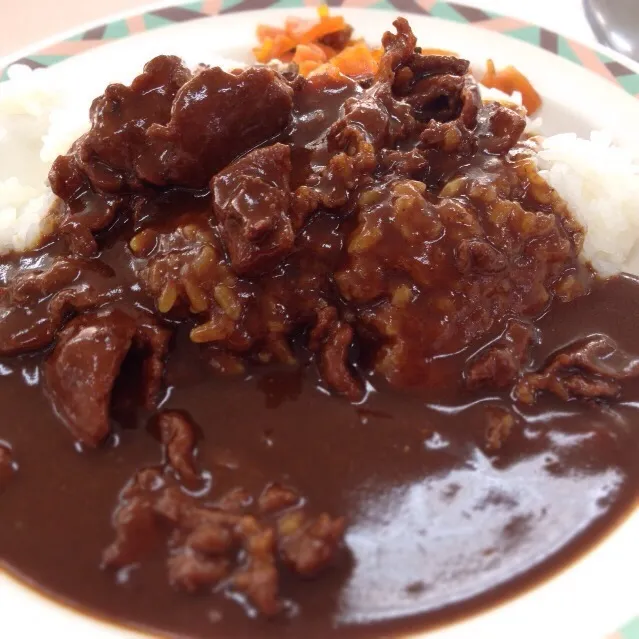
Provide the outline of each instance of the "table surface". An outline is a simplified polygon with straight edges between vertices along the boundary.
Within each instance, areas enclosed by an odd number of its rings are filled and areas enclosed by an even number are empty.
[[[180,0],[151,3],[147,0],[0,0],[0,23],[2,27],[2,36],[0,40],[0,57],[7,56],[39,41],[65,31],[77,29],[90,22],[102,21],[117,13],[139,13],[153,5],[179,4]],[[597,42],[585,18],[581,0],[455,0],[461,3],[519,18],[544,27],[588,44]]]

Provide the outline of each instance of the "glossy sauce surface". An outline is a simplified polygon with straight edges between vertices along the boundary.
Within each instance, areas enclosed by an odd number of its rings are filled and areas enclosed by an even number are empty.
[[[135,625],[193,636],[325,636],[328,632],[371,635],[423,627],[444,620],[517,589],[564,564],[612,526],[637,501],[639,440],[637,421],[638,383],[627,384],[620,403],[611,409],[550,400],[521,414],[516,430],[497,453],[486,452],[484,403],[509,403],[503,396],[455,391],[433,397],[401,394],[381,386],[357,407],[326,395],[313,372],[257,371],[248,381],[204,379],[198,373],[191,357],[176,349],[168,367],[186,378],[172,386],[165,405],[187,409],[202,430],[198,459],[212,474],[212,495],[238,485],[257,490],[268,478],[294,483],[318,508],[348,514],[347,547],[334,570],[302,586],[293,577],[282,584],[282,593],[296,602],[303,614],[267,622],[248,618],[236,603],[220,597],[177,595],[165,582],[161,557],[115,575],[98,569],[100,554],[112,539],[109,521],[117,493],[137,468],[160,463],[161,450],[143,426],[118,430],[119,446],[80,454],[56,421],[37,381],[38,358],[4,362],[0,384],[5,414],[0,436],[11,443],[21,468],[2,497],[1,557],[8,567],[69,602]],[[638,283],[626,277],[598,286],[590,296],[558,308],[539,322],[545,345],[535,355],[540,362],[546,353],[574,338],[575,333],[605,332],[629,349],[635,344],[633,319],[639,311]]]

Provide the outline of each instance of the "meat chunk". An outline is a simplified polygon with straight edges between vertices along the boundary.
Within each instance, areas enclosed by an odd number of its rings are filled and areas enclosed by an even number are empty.
[[[176,184],[197,187],[206,186],[212,175],[243,153],[263,143],[282,131],[289,121],[292,108],[292,90],[276,72],[267,68],[250,68],[238,74],[227,73],[218,67],[205,69],[182,87],[173,104],[171,119],[166,125],[158,124],[150,127],[147,133],[145,154],[138,164],[138,174],[141,179],[156,185]]]
[[[9,290],[12,303],[20,305],[36,302],[70,285],[78,276],[83,266],[82,261],[71,258],[61,258],[52,262],[48,268],[20,272],[12,279]]]
[[[99,301],[99,296],[94,289],[86,285],[82,285],[67,289],[54,294],[50,299],[42,302],[39,316],[33,317],[34,313],[31,309],[9,304],[0,310],[0,355],[15,355],[21,353],[33,351],[47,346],[53,341],[56,333],[70,313],[87,310],[97,305]],[[32,317],[30,322],[25,321],[25,317]],[[20,326],[28,326],[21,330]]]
[[[86,445],[94,447],[100,444],[109,433],[109,408],[111,392],[122,363],[131,346],[136,329],[135,321],[123,312],[114,311],[106,314],[87,314],[74,319],[60,334],[56,347],[47,362],[45,368],[46,385],[55,409],[73,436]]]
[[[254,274],[277,263],[291,250],[294,240],[294,232],[289,212],[291,194],[290,187],[291,163],[289,146],[281,144],[275,145],[254,151],[243,158],[233,163],[212,179],[211,186],[214,197],[214,209],[224,241],[230,256],[233,269],[239,274]]]
[[[469,363],[465,376],[466,385],[473,390],[482,387],[505,388],[515,382],[525,361],[533,335],[531,326],[518,321],[511,321],[500,337],[488,347],[481,350]]]
[[[479,115],[478,130],[479,146],[488,153],[497,154],[505,154],[513,147],[520,138],[525,128],[525,117],[512,109],[495,103],[490,103],[482,108]]]
[[[605,335],[594,335],[571,345],[552,356],[545,366],[538,372],[525,374],[520,380],[513,391],[515,396],[520,402],[533,405],[539,392],[546,390],[565,401],[573,399],[613,399],[618,396],[621,390],[620,381],[639,376],[639,357],[631,355],[620,349],[614,341]]]
[[[191,483],[196,482],[199,476],[195,461],[196,434],[194,424],[186,418],[184,414],[177,411],[168,410],[161,412],[158,418],[158,428],[165,451],[166,460],[181,479]]]
[[[205,187],[212,174],[243,153],[273,137],[287,125],[292,107],[292,90],[278,74],[267,68],[250,69],[238,74],[225,73],[219,67],[206,69],[193,76],[177,57],[160,56],[150,61],[129,87],[119,84],[110,85],[102,96],[94,101],[91,111],[92,129],[74,145],[69,155],[58,159],[51,168],[50,179],[53,191],[63,199],[69,200],[89,183],[93,190],[115,193],[142,189],[145,184]]]
[[[93,313],[87,313],[71,321],[60,334],[55,348],[45,364],[45,378],[47,390],[57,413],[76,439],[88,446],[94,447],[99,445],[109,433],[109,411],[112,389],[124,359],[134,343],[138,332],[137,320],[118,309]],[[152,343],[151,357],[160,358],[164,354],[156,352],[160,344],[156,341]],[[150,344],[142,328],[140,344],[144,346]]]
[[[91,112],[92,129],[78,141],[72,151],[73,158],[94,189],[109,192],[118,192],[125,189],[137,189],[141,187],[139,166],[148,155],[146,133],[152,124],[166,124],[171,117],[172,105],[179,88],[191,78],[191,74],[178,57],[172,56],[158,56],[146,64],[142,74],[136,77],[129,87],[118,83],[109,85],[102,96],[93,101]],[[73,165],[60,161],[54,164],[49,180],[55,193],[62,197],[68,196],[68,190],[63,187],[64,178],[69,179],[69,175],[74,169]]]
[[[62,256],[39,268],[25,271],[18,269],[8,277],[8,284],[4,289],[0,288],[0,354],[13,355],[38,349],[47,346],[54,338],[56,333],[71,314],[84,311],[98,305],[102,296],[91,285],[81,281],[80,277],[83,272],[108,276],[112,274],[104,265]]]

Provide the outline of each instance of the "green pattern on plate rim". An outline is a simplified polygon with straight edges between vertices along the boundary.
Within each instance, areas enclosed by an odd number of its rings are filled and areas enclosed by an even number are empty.
[[[618,84],[628,92],[639,97],[639,74],[617,61],[584,45],[545,29],[522,21],[479,9],[437,0],[328,0],[327,4],[332,7],[341,6],[388,10],[434,17],[459,23],[470,24],[504,34],[537,46],[583,67]],[[53,44],[26,57],[11,61],[35,68],[48,67],[77,54],[115,40],[168,25],[223,14],[270,8],[295,8],[318,5],[320,0],[197,0],[136,15],[110,22],[76,34],[65,40]],[[639,639],[639,616],[612,635],[608,639]],[[7,68],[0,69],[0,82],[7,80]]]
[[[437,0],[328,0],[328,5],[392,10],[431,16],[455,22],[471,24],[522,40],[544,49],[580,65],[618,84],[628,92],[639,97],[639,74],[617,61],[584,45],[537,26],[482,10]],[[132,16],[101,25],[49,46],[24,58],[14,61],[35,68],[47,67],[67,58],[110,41],[170,24],[198,19],[216,15],[251,10],[273,8],[288,8],[318,5],[320,0],[197,0]],[[0,69],[0,81],[6,80],[6,69]]]
[[[639,639],[639,616],[622,628],[619,634],[621,639]]]

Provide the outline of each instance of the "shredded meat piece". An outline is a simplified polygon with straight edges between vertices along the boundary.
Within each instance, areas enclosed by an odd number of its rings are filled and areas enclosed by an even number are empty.
[[[381,59],[378,70],[377,79],[391,84],[394,80],[394,74],[397,68],[412,58],[417,44],[417,40],[412,31],[406,18],[398,18],[392,23],[398,33],[385,32],[382,38],[382,44],[384,48],[384,54]]]
[[[63,214],[59,215],[58,234],[65,239],[71,253],[81,257],[88,258],[97,255],[99,248],[95,234],[111,225],[124,208],[124,197],[101,198],[90,191],[83,191],[72,196],[68,199],[68,204]]]
[[[50,299],[43,301],[46,311],[42,317],[35,321],[25,330],[15,331],[13,327],[27,311],[20,307],[13,306],[10,302],[0,310],[0,355],[14,355],[39,349],[47,346],[54,340],[56,333],[60,328],[69,314],[85,311],[99,305],[100,297],[93,288],[87,285],[79,285],[56,293]]]
[[[396,150],[382,149],[380,153],[380,160],[386,169],[404,177],[411,178],[415,178],[424,172],[428,165],[428,162],[424,155],[417,149],[412,149],[409,151],[400,151]]]
[[[77,277],[83,265],[81,261],[71,258],[61,258],[51,264],[49,268],[19,273],[11,282],[9,292],[12,303],[22,305],[39,300],[50,295],[71,284]]]
[[[345,205],[351,195],[360,186],[370,180],[376,166],[376,149],[383,144],[386,139],[390,140],[390,115],[385,105],[371,89],[363,99],[347,100],[344,104],[344,117],[337,120],[328,130],[323,138],[323,144],[314,149],[310,159],[310,164],[313,169],[305,183],[296,190],[294,206],[298,219],[304,219],[321,204],[330,210]],[[309,84],[314,88],[322,88],[328,82],[335,91],[352,86],[352,81],[340,77],[336,79],[319,77],[310,79]]]
[[[228,575],[230,562],[225,559],[205,557],[186,548],[182,548],[169,558],[167,562],[169,583],[175,588],[191,593],[201,590],[206,587],[214,586]]]
[[[351,326],[338,320],[330,329],[325,343],[320,354],[320,369],[324,378],[331,388],[353,401],[360,399],[363,393],[363,389],[354,377],[348,366],[348,354],[353,338],[353,330]]]
[[[143,315],[138,320],[133,342],[136,349],[141,352],[144,357],[142,374],[144,379],[144,389],[143,405],[149,410],[153,410],[156,406],[163,383],[164,369],[164,361],[167,354],[171,335],[170,331]]]
[[[416,86],[426,78],[438,76],[462,77],[468,72],[469,62],[461,58],[445,55],[424,55],[413,52],[402,62],[400,70],[394,75],[393,88],[398,95],[408,95],[414,92]],[[393,25],[398,27],[397,23]]]
[[[19,269],[9,277],[6,288],[0,288],[0,354],[13,355],[38,349],[46,346],[52,342],[56,333],[73,314],[83,312],[99,305],[108,299],[108,294],[100,292],[86,281],[89,276],[106,281],[113,276],[112,270],[102,262],[62,257],[52,260],[39,268],[23,271]],[[15,330],[22,324],[22,329]]]
[[[633,356],[619,349],[614,341],[604,335],[593,335],[569,346],[552,356],[539,372],[525,374],[514,388],[514,397],[525,404],[533,404],[539,392],[546,390],[566,401],[573,399],[613,399],[619,395],[621,389],[620,384],[622,380],[639,376],[639,357]]]
[[[362,389],[349,368],[349,351],[354,335],[352,327],[348,324],[338,319],[337,308],[325,306],[317,310],[317,321],[310,333],[309,340],[309,350],[319,352],[320,358],[319,366],[323,377],[332,388],[354,401],[360,398],[362,394]]]
[[[213,524],[209,525],[204,524],[198,527],[186,537],[185,546],[197,552],[212,555],[217,555],[222,554],[232,549],[235,543],[234,537],[231,530]]]
[[[421,133],[419,147],[427,151],[435,151],[454,152],[464,155],[470,155],[477,149],[477,142],[476,137],[473,132],[467,129],[460,121],[456,120],[442,123],[436,120],[431,120]]]
[[[116,532],[116,540],[103,552],[103,567],[119,568],[138,561],[159,546],[163,538],[166,547],[168,579],[174,587],[189,592],[203,591],[218,586],[240,594],[264,616],[273,616],[283,609],[280,593],[281,559],[294,573],[306,577],[313,576],[332,562],[341,545],[344,531],[344,519],[333,519],[326,514],[313,518],[306,511],[300,496],[292,489],[273,484],[266,487],[258,501],[257,514],[250,514],[245,511],[253,503],[246,491],[238,489],[224,495],[213,505],[205,505],[181,490],[174,479],[156,469],[148,469],[139,472],[122,492],[112,522]],[[270,516],[287,508],[287,513],[274,521]]]
[[[531,326],[517,321],[511,321],[499,339],[480,351],[470,362],[465,373],[465,380],[468,387],[474,389],[487,386],[497,388],[505,388],[515,382],[525,362],[533,334]]]
[[[317,316],[316,323],[310,332],[309,339],[309,349],[313,351],[318,351],[328,336],[329,332],[336,321],[338,313],[336,308],[332,306],[322,306],[317,311]]]
[[[258,500],[258,504],[259,510],[263,513],[272,513],[286,509],[299,504],[301,499],[300,495],[294,489],[278,484],[271,484],[265,488]]]
[[[325,513],[314,519],[310,519],[301,512],[294,512],[283,516],[278,522],[279,542],[279,551],[284,561],[302,576],[309,577],[324,569],[332,560],[337,546],[341,541],[345,527],[345,522],[343,518],[333,519]]]
[[[112,389],[123,361],[136,339],[138,327],[134,318],[119,310],[111,310],[82,315],[71,321],[59,334],[56,346],[46,363],[44,372],[47,389],[56,410],[64,423],[74,436],[86,446],[97,447],[109,433],[109,407]],[[154,349],[165,348],[166,341],[156,340],[151,342],[144,336],[149,332],[148,324],[152,322],[148,318],[139,338],[141,343]],[[151,350],[151,357],[159,360],[164,354],[164,350],[158,353]],[[152,379],[150,384],[155,385],[158,380]],[[157,335],[162,331],[157,327]]]
[[[244,548],[246,552],[246,559],[233,575],[231,583],[234,589],[244,594],[255,607],[263,614],[267,616],[274,616],[282,610],[282,603],[279,597],[279,577],[275,559],[275,532],[272,527],[261,524],[253,518],[247,517],[242,519],[238,525],[239,530],[244,539]]]
[[[466,76],[469,66],[468,61],[453,56],[435,55],[423,55],[414,51],[414,38],[406,21],[401,18],[393,22],[398,32],[396,36],[389,33],[385,34],[383,41],[385,49],[377,79],[391,81],[393,94],[402,98],[411,108],[411,113],[417,121],[427,124],[433,120],[445,122],[459,118],[462,126],[471,129],[475,126],[477,112],[481,103],[476,84]],[[393,75],[389,75],[389,66],[394,70]]]
[[[196,434],[194,425],[180,411],[167,410],[161,412],[158,417],[158,427],[162,444],[165,448],[166,459],[169,464],[183,481],[191,483],[196,482],[199,476],[195,460]]]
[[[156,516],[154,510],[154,492],[158,490],[164,486],[164,480],[160,471],[153,469],[145,469],[138,472],[122,491],[120,495],[120,501],[112,516],[112,525],[116,533],[116,537],[112,544],[102,554],[102,566],[117,569],[138,561],[151,552],[159,536],[156,524]]]

